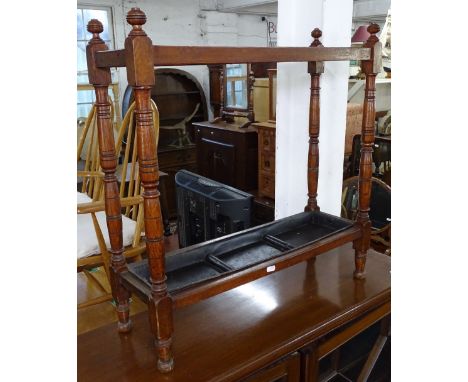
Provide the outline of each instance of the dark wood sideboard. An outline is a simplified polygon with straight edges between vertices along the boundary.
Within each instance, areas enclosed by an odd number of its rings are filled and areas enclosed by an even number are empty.
[[[354,280],[349,271],[354,262],[354,252],[349,244],[326,253],[312,261],[304,262],[201,302],[174,311],[174,325],[173,350],[176,366],[171,374],[162,375],[157,369],[157,358],[150,333],[147,314],[143,312],[134,317],[134,328],[131,334],[115,334],[115,323],[78,336],[78,378],[79,382],[96,381],[189,381],[193,382],[222,381],[317,381],[320,374],[327,373],[326,360],[335,349],[344,348],[346,343],[372,325],[390,315],[390,257],[369,251],[367,262],[368,277],[364,280]]]
[[[241,128],[238,124],[221,121],[214,123],[205,120],[205,122],[193,122],[197,154],[197,161],[198,173],[206,177],[248,192],[257,188],[257,133],[256,129],[251,127]]]

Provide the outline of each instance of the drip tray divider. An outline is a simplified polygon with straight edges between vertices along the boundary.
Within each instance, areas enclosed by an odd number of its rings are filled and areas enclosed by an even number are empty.
[[[294,246],[274,236],[268,234],[264,236],[263,240],[267,242],[270,245],[282,251],[287,251],[295,248]]]
[[[218,258],[211,254],[206,257],[206,262],[210,265],[212,265],[222,269],[224,271],[231,271],[235,269],[233,268]]]

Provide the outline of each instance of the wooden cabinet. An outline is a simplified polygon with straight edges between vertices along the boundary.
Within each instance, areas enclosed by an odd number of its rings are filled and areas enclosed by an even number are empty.
[[[195,77],[188,72],[179,69],[169,68],[159,68],[154,71],[157,84],[151,90],[151,97],[155,102],[158,108],[160,116],[160,126],[173,126],[196,111],[191,121],[186,123],[187,132],[191,140],[193,140],[193,132],[192,123],[208,119],[208,114],[205,95],[202,87]],[[177,146],[180,130],[174,130],[161,128],[159,138],[158,153],[159,169],[168,174],[165,186],[169,218],[175,218],[177,214],[175,183],[174,177],[176,172],[182,169],[197,172],[195,144],[190,144],[181,146]],[[124,93],[122,105],[122,114],[125,114],[134,99],[133,89],[130,85]]]
[[[169,218],[175,218],[177,215],[176,194],[175,185],[175,175],[178,170],[185,169],[193,172],[197,172],[197,155],[195,145],[188,146],[185,146],[181,148],[160,148],[158,151],[159,169],[168,174],[165,186],[168,208],[168,212]]]
[[[162,126],[175,124],[192,113],[198,103],[200,105],[197,112],[191,121],[202,121],[208,119],[208,113],[205,94],[202,87],[196,78],[188,72],[179,69],[169,68],[159,68],[154,71],[156,84],[151,91],[151,97],[155,102],[158,108],[160,115],[160,125]],[[124,116],[129,107],[134,100],[133,88],[129,85],[124,92],[122,104],[122,116]],[[160,141],[160,146],[165,144]]]
[[[273,122],[265,122],[261,123],[256,123],[252,124],[252,127],[256,127],[258,132],[258,163],[259,167],[258,172],[258,195],[261,197],[268,197],[274,200],[275,196],[275,164],[276,136],[276,124]]]
[[[207,121],[193,123],[195,131],[195,139],[197,150],[197,157],[198,173],[206,177],[245,191],[250,191],[257,188],[257,165],[258,161],[257,156],[257,130],[251,127],[241,128],[236,124],[220,121],[216,123],[211,123]]]
[[[256,121],[265,121],[269,119],[269,111],[270,107],[269,102],[269,78],[256,78],[253,87],[253,106],[255,118]]]
[[[298,352],[294,352],[294,353],[285,358],[278,361],[259,371],[250,377],[246,378],[244,382],[297,382],[301,381],[300,376],[300,371],[301,361],[300,356]]]

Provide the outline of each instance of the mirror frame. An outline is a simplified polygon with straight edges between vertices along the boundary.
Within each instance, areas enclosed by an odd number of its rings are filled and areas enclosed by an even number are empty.
[[[245,108],[239,107],[235,107],[227,105],[227,84],[228,80],[227,71],[227,65],[231,65],[229,64],[224,64],[223,67],[223,82],[224,90],[223,99],[224,109],[225,111],[229,111],[248,112],[249,106],[249,91],[250,87],[249,80],[249,75],[251,71],[251,66],[248,64],[239,64],[242,65],[246,65],[246,76],[245,78],[247,90],[246,93],[246,98],[247,104]]]
[[[255,80],[254,74],[250,63],[247,63],[247,108],[238,108],[226,106],[225,90],[227,87],[226,64],[222,64],[222,68],[219,72],[220,78],[219,84],[220,88],[220,98],[219,117],[215,118],[211,123],[215,123],[221,120],[231,123],[233,123],[235,117],[247,118],[247,121],[240,126],[243,127],[248,127],[255,120],[253,106],[253,87]]]

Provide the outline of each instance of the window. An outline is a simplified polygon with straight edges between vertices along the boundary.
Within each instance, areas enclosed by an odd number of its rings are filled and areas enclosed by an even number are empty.
[[[243,109],[247,109],[247,64],[226,64],[226,106],[231,107]]]
[[[110,7],[78,6],[77,13],[77,104],[77,117],[87,117],[88,114],[95,100],[94,90],[89,86],[87,69],[86,52],[86,46],[93,34],[87,32],[86,28],[89,21],[94,18],[100,20],[103,24],[104,30],[100,35],[110,49],[114,49],[114,41],[112,23],[112,12]],[[118,93],[115,94],[116,88],[118,91],[118,86],[110,86],[109,93],[113,102],[118,103]],[[115,70],[112,70],[112,74],[113,84],[116,77]]]

